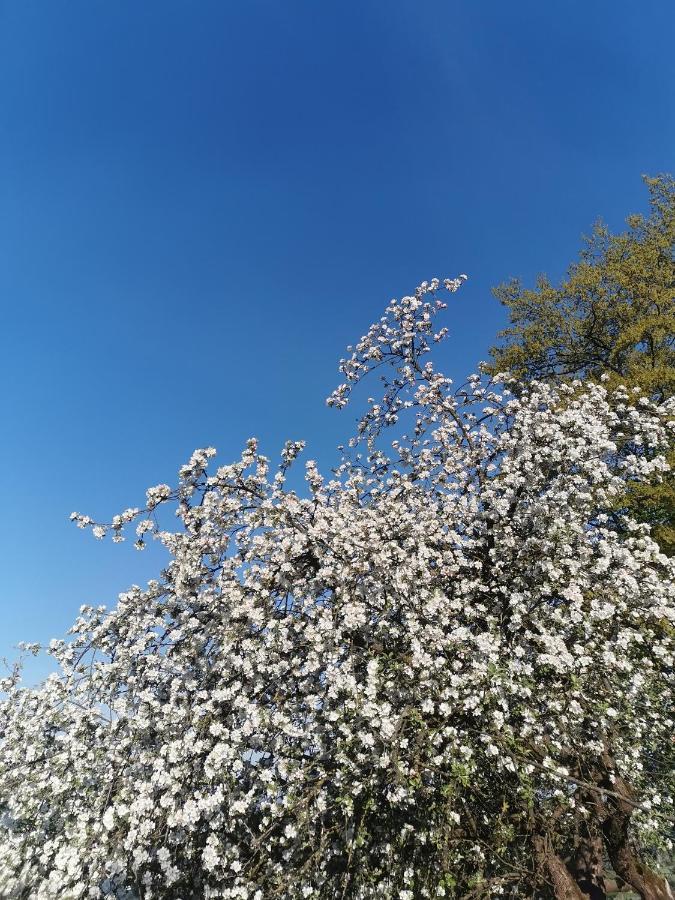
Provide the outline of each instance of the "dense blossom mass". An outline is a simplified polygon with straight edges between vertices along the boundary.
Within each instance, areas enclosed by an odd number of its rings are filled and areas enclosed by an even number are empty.
[[[672,810],[673,565],[642,526],[615,509],[628,481],[659,479],[674,409],[626,391],[579,383],[555,388],[536,382],[511,394],[508,378],[472,376],[459,388],[436,370],[427,355],[446,330],[434,331],[442,291],[456,292],[463,279],[423,283],[413,295],[393,302],[340,365],[346,381],[327,401],[342,408],[358,382],[378,371],[383,385],[378,399],[371,398],[339,467],[327,478],[306,462],[306,492],[291,491],[286,478],[304,444],[289,441],[275,470],[251,439],[238,462],[209,470],[213,449],[195,451],[175,485],[150,488],[144,508],[126,510],[106,525],[73,513],[78,525],[120,541],[135,522],[138,547],[151,536],[168,550],[171,559],[159,579],[121,594],[114,609],[82,607],[69,641],[51,642],[61,669],[38,688],[22,687],[18,670],[4,680],[0,717],[0,880],[6,897],[56,898],[284,898],[581,897],[601,881],[603,860],[645,897],[665,897],[669,888],[648,866],[649,854],[667,843]],[[167,530],[161,510],[175,508],[178,526]]]

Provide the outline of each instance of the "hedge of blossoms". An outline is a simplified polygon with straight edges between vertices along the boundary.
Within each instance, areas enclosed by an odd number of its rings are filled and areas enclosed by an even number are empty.
[[[390,307],[340,366],[347,380],[328,401],[345,406],[353,387],[375,368],[383,374],[382,398],[371,401],[339,469],[327,480],[307,461],[305,496],[287,488],[287,473],[304,445],[288,442],[276,472],[251,440],[238,462],[208,471],[213,449],[198,450],[180,471],[177,485],[150,488],[144,509],[128,509],[106,526],[74,513],[77,524],[118,541],[135,521],[139,547],[150,534],[167,548],[172,559],[158,580],[123,593],[114,609],[83,607],[69,641],[51,644],[61,669],[36,690],[21,687],[18,671],[4,681],[0,720],[0,873],[5,897],[58,898],[367,898],[603,896],[605,860],[645,898],[668,897],[668,886],[645,864],[649,853],[667,842],[672,808],[672,765],[673,567],[642,526],[620,517],[614,509],[628,479],[657,478],[666,466],[659,454],[673,410],[596,385],[530,386],[514,395],[474,375],[458,389],[424,357],[446,331],[433,332],[443,286],[433,280]],[[158,509],[177,507],[177,530],[162,529]],[[462,280],[443,284],[452,293]]]

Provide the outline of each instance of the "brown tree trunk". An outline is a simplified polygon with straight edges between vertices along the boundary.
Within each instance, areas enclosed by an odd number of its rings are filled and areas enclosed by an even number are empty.
[[[643,900],[674,900],[672,891],[667,881],[655,873],[640,860],[631,843],[628,830],[630,816],[617,810],[608,816],[603,826],[605,841],[610,859],[617,875],[637,892]]]
[[[643,900],[675,900],[673,893],[666,879],[658,875],[642,862],[631,840],[629,831],[630,819],[636,804],[635,794],[630,785],[618,774],[614,760],[608,752],[603,754],[602,763],[605,770],[601,785],[613,791],[612,795],[608,794],[605,808],[606,812],[603,824],[603,830],[605,845],[613,867],[618,876],[635,890]],[[613,781],[609,775],[614,774]]]
[[[556,900],[589,900],[589,895],[582,891],[562,859],[558,856],[543,837],[536,837],[534,841],[535,852],[541,869],[545,872],[550,880]]]
[[[603,861],[604,857],[604,848],[602,836],[594,834],[585,834],[581,838],[570,865],[572,875],[582,891],[589,896],[590,900],[606,900],[607,894],[607,887],[605,882]]]

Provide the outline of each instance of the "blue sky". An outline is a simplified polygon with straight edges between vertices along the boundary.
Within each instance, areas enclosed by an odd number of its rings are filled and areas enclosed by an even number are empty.
[[[308,440],[308,453],[329,468],[334,446],[349,434],[354,414],[327,410],[323,400],[337,382],[336,362],[392,297],[407,293],[422,279],[468,272],[470,279],[445,315],[452,336],[442,356],[445,369],[457,377],[474,370],[505,320],[489,288],[514,274],[529,282],[542,270],[557,279],[576,254],[581,233],[599,216],[618,229],[627,213],[646,208],[640,175],[675,169],[674,53],[675,6],[665,0],[571,0],[558,4],[519,0],[284,2],[70,0],[66,3],[0,1],[0,264],[2,404],[0,655],[14,656],[14,643],[63,635],[82,602],[113,603],[119,591],[154,574],[158,559],[134,553],[130,545],[99,544],[67,522],[73,508],[103,519],[142,500],[146,486],[170,479],[195,446],[215,445],[226,462],[252,434],[275,456],[286,438]],[[27,673],[34,679],[46,669],[35,661]]]

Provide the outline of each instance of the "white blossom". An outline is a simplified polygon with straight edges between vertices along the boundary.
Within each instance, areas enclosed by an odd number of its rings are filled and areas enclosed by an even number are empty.
[[[645,527],[616,511],[627,481],[642,481],[667,470],[661,454],[673,408],[627,394],[611,398],[603,385],[546,386],[504,386],[475,375],[458,387],[434,368],[428,353],[446,331],[435,327],[441,284],[436,278],[390,306],[340,365],[345,381],[328,400],[340,408],[375,367],[384,377],[383,394],[366,405],[349,450],[329,477],[308,462],[304,495],[286,486],[287,474],[305,444],[287,442],[276,473],[251,439],[238,460],[209,472],[213,447],[195,451],[175,483],[148,489],[145,508],[130,508],[103,524],[74,512],[75,524],[119,541],[134,522],[140,547],[150,532],[170,555],[161,577],[121,594],[114,608],[83,606],[67,641],[51,645],[61,670],[37,688],[22,687],[17,668],[0,686],[0,879],[3,896],[58,900],[79,896],[176,899],[190,897],[266,898],[463,896],[482,883],[493,894],[536,895],[536,867],[528,865],[539,833],[561,850],[572,845],[580,826],[630,783],[631,826],[646,842],[667,839],[672,721],[662,714],[672,696],[673,568]],[[177,526],[163,531],[164,509],[175,510]],[[443,282],[452,293],[465,276]]]

